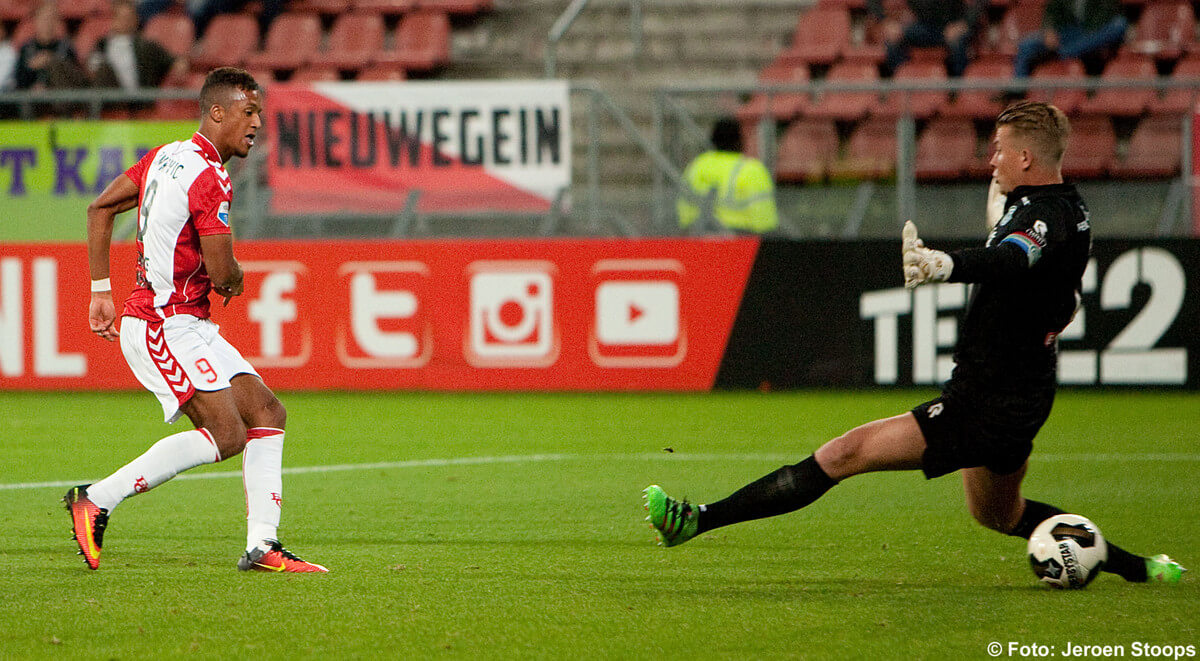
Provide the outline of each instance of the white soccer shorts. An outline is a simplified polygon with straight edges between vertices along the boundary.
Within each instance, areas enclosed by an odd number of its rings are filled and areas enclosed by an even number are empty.
[[[159,322],[150,322],[131,316],[123,316],[120,330],[120,339],[123,354],[131,370],[144,387],[156,396],[162,405],[165,420],[171,424],[183,414],[180,408],[197,391],[217,391],[230,387],[230,379],[241,373],[258,374],[234,346],[219,335],[219,326],[209,319],[199,319],[191,315],[176,315]]]

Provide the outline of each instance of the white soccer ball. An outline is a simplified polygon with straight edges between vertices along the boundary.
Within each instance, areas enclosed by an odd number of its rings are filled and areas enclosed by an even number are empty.
[[[1034,573],[1040,582],[1059,589],[1077,589],[1085,587],[1100,571],[1107,558],[1107,545],[1097,526],[1085,517],[1073,514],[1060,514],[1045,520],[1033,532],[1028,541],[1029,560]]]

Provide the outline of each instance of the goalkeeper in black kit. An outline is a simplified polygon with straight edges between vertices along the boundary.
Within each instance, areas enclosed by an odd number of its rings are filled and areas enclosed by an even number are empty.
[[[1074,316],[1091,245],[1088,209],[1073,185],[1062,183],[1061,166],[1069,130],[1068,120],[1058,107],[1038,102],[1020,102],[1007,108],[997,117],[992,159],[994,188],[1005,197],[1002,214],[983,246],[946,253],[924,246],[912,221],[903,228],[902,259],[906,287],[949,281],[974,284],[954,353],[955,367],[940,396],[900,415],[869,422],[823,444],[812,456],[762,477],[720,501],[697,506],[671,497],[655,484],[644,490],[648,517],[666,546],[675,546],[709,530],[739,522],[784,514],[808,506],[844,479],[873,471],[920,469],[930,479],[960,470],[969,511],[983,526],[1026,540],[1042,521],[1064,512],[1052,505],[1024,498],[1020,490],[1033,440],[1050,413],[1056,389],[1057,337]],[[1140,557],[1109,543],[1103,569],[1133,582],[1179,583],[1185,569],[1166,556]]]

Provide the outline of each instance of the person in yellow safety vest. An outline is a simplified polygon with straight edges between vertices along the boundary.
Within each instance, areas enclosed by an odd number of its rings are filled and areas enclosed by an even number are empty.
[[[723,227],[734,231],[761,233],[773,230],[779,225],[774,195],[774,186],[769,171],[760,160],[743,154],[740,127],[734,118],[722,118],[715,123],[710,139],[714,148],[699,155],[688,165],[683,175],[684,184],[690,188],[692,195],[684,193],[676,199],[680,226],[685,229],[693,225],[703,215],[703,208],[711,198],[713,218]]]

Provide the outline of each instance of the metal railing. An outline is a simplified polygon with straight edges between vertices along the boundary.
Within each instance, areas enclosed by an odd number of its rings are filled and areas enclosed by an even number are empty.
[[[567,33],[591,0],[573,0],[570,4],[558,18],[552,26],[548,33],[544,53],[544,78],[554,78],[557,74],[557,52],[559,43]],[[643,42],[642,19],[642,0],[630,0],[630,32],[635,54],[640,54]]]

